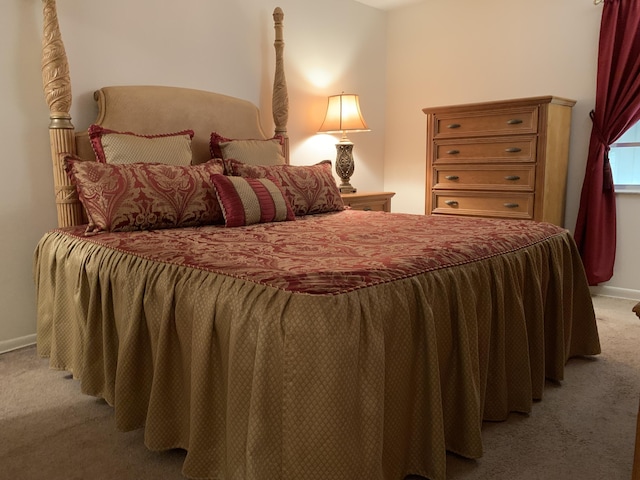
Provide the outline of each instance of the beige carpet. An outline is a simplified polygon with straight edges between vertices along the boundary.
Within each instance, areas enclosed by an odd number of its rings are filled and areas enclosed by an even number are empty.
[[[631,476],[636,415],[640,398],[640,320],[631,311],[635,301],[594,296],[603,354],[594,359],[573,359],[568,363],[564,382],[560,385],[548,383],[543,401],[535,404],[530,416],[513,414],[506,422],[485,424],[483,434],[485,454],[479,461],[471,461],[452,455],[448,457],[448,478],[452,480],[535,480],[577,479],[584,480],[629,480]],[[155,453],[144,448],[142,430],[124,433],[115,430],[112,409],[102,401],[80,394],[78,383],[65,373],[49,370],[46,360],[37,358],[33,347],[0,355],[0,480],[15,480],[111,480],[182,479],[180,469],[185,453],[178,451]]]

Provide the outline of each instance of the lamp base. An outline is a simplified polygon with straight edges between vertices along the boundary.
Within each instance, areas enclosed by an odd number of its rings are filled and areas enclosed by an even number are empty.
[[[357,189],[350,185],[352,184],[348,183],[342,183],[339,187],[340,194],[341,193],[356,193],[357,191]]]
[[[341,142],[336,145],[337,152],[336,165],[336,172],[341,179],[341,183],[339,189],[341,193],[355,193],[356,189],[350,184],[350,178],[354,171],[354,162],[352,153],[353,145],[349,140],[343,138]]]

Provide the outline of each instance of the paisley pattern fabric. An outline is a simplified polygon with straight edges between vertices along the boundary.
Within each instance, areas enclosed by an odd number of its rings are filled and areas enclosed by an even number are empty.
[[[468,263],[519,250],[555,235],[562,235],[564,230],[551,224],[509,220],[463,218],[398,214],[347,210],[337,213],[303,217],[292,223],[255,225],[230,231],[213,226],[190,230],[177,230],[158,232],[141,232],[129,235],[105,234],[86,240],[146,259],[210,271],[289,291],[316,294],[337,294],[431,271]],[[68,235],[82,236],[82,226],[63,231]]]
[[[58,229],[43,236],[33,258],[37,291],[38,353],[49,358],[51,367],[71,371],[85,393],[100,397],[114,407],[115,426],[123,431],[144,427],[144,442],[151,450],[186,449],[183,473],[187,478],[261,480],[401,480],[412,473],[434,480],[446,480],[446,451],[474,459],[483,455],[482,420],[505,420],[511,411],[540,414],[533,402],[544,397],[545,379],[574,381],[564,377],[564,364],[570,357],[600,353],[595,316],[580,256],[570,234],[555,226],[522,221],[420,216],[346,210],[341,212],[302,217],[293,222],[264,223],[230,229],[217,225],[178,229],[111,233],[85,238],[81,228]]]
[[[192,160],[191,142],[194,135],[194,130],[186,130],[174,133],[151,135],[144,135],[131,132],[120,132],[104,128],[98,125],[90,125],[89,130],[89,136],[97,161],[104,163],[122,164],[143,163],[161,163],[171,165],[189,165]]]
[[[218,223],[223,220],[222,213],[211,179],[211,174],[220,174],[223,170],[222,161],[214,159],[206,163],[194,166],[175,166],[160,164],[108,164],[68,157],[65,160],[65,167],[78,191],[79,198],[85,209],[89,222],[84,233],[90,234],[107,231],[121,231],[146,230]]]
[[[312,214],[340,211],[344,209],[344,204],[332,173],[331,162],[327,160],[311,166],[278,165],[270,166],[248,165],[234,159],[224,160],[226,174],[246,177],[261,178],[269,176],[275,177],[281,184],[287,197],[293,208],[295,215],[300,216]]]

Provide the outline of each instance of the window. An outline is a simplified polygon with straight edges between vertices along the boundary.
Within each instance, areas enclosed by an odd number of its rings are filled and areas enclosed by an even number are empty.
[[[640,191],[640,122],[638,122],[620,137],[617,142],[611,145],[609,156],[616,191],[623,191],[627,190]]]

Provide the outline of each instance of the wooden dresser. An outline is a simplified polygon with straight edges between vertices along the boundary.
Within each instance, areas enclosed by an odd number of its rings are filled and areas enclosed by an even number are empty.
[[[427,116],[427,138],[426,213],[494,217],[545,221],[563,226],[571,117],[571,110],[576,101],[550,96],[428,108],[422,109]]]

